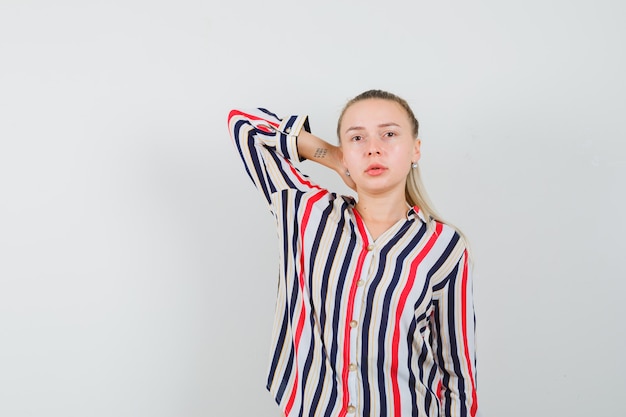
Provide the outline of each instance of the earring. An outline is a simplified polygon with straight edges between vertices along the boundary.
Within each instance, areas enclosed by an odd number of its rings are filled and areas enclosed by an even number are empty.
[[[348,170],[346,170],[345,174],[347,175],[345,176],[350,176],[350,174]]]
[[[411,166],[413,169],[416,169],[418,166],[417,162],[413,162]]]

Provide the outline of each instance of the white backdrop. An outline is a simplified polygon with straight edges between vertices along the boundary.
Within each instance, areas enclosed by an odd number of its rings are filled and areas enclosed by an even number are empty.
[[[0,416],[133,416],[168,417],[280,415],[264,387],[276,285],[276,239],[272,219],[246,177],[228,137],[226,118],[229,108],[265,106],[280,114],[309,113],[314,133],[333,141],[336,117],[346,100],[366,89],[383,88],[406,97],[422,122],[422,167],[428,190],[440,211],[469,235],[476,259],[475,294],[478,320],[479,400],[485,416],[588,416],[620,414],[626,385],[625,266],[626,98],[626,3],[618,0],[432,1],[383,2],[169,1],[74,1],[0,0]],[[332,175],[306,163],[301,167],[325,186],[343,189]]]

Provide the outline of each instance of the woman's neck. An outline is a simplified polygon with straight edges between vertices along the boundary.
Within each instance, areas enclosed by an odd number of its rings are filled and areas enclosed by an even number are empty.
[[[356,208],[364,222],[373,239],[377,239],[382,234],[401,219],[405,219],[408,211],[408,208],[404,194],[396,196],[388,196],[382,197],[365,195],[359,194],[359,199]]]

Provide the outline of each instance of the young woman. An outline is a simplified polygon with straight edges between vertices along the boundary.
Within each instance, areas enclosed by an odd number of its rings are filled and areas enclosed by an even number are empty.
[[[441,221],[428,202],[420,181],[417,163],[421,155],[417,120],[405,100],[387,92],[371,89],[348,102],[338,121],[339,146],[334,146],[311,134],[306,116],[279,117],[263,108],[247,112],[234,110],[229,115],[229,130],[248,174],[266,200],[276,220],[279,234],[280,271],[272,350],[267,387],[286,416],[477,416],[474,320],[470,263],[466,244],[460,232]],[[294,167],[293,161],[309,159],[336,171],[357,194],[357,198],[341,196],[321,188]]]

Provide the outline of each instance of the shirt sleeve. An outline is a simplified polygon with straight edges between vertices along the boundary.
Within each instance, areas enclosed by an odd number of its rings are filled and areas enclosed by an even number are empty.
[[[473,417],[478,416],[478,409],[476,385],[475,326],[475,319],[472,290],[472,274],[467,249],[463,249],[462,255],[449,274],[433,288],[434,302],[434,312],[433,323],[435,359],[441,372],[440,398],[443,416],[462,416]]]
[[[305,192],[321,188],[312,182],[291,163],[300,159],[297,149],[297,137],[303,128],[310,133],[308,117],[295,115],[282,119],[265,109],[259,108],[250,111],[232,110],[229,115],[228,120],[230,134],[239,155],[244,164],[247,173],[257,189],[262,193],[266,201],[271,205],[271,196],[276,192],[287,189],[295,189]]]

